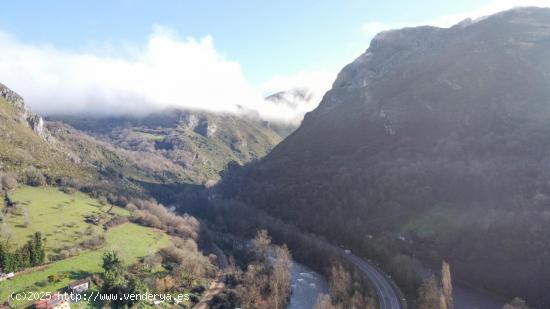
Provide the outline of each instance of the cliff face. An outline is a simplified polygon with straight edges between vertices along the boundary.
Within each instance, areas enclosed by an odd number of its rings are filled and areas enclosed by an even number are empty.
[[[550,68],[546,52],[550,47],[548,39],[550,32],[547,9],[525,9],[508,11],[473,23],[464,22],[448,29],[429,27],[408,28],[380,33],[373,40],[368,50],[340,72],[332,88],[325,96],[318,109],[307,115],[301,128],[293,139],[300,139],[303,144],[301,149],[310,148],[317,142],[321,142],[327,147],[335,146],[313,137],[311,131],[330,139],[341,130],[361,130],[359,139],[349,138],[354,132],[345,132],[346,138],[340,142],[340,136],[335,140],[348,151],[347,143],[353,148],[359,144],[370,144],[375,140],[394,135],[409,135],[442,136],[452,131],[468,128],[487,129],[514,119],[547,120],[550,114],[550,105],[546,103],[550,92],[548,85]]]
[[[461,277],[478,285],[510,295],[519,295],[540,303],[550,304],[550,297],[537,289],[550,274],[542,270],[546,252],[550,252],[550,244],[543,235],[549,230],[545,213],[550,205],[550,176],[547,156],[550,152],[550,50],[550,9],[523,8],[503,12],[474,22],[467,21],[446,29],[431,27],[409,28],[381,33],[374,38],[366,52],[342,70],[316,110],[307,114],[300,128],[280,144],[263,160],[229,176],[220,188],[226,195],[265,209],[302,227],[361,248],[373,246],[364,234],[375,234],[375,241],[386,242],[402,234],[413,240],[414,245],[386,244],[393,247],[404,246],[429,260],[448,258]]]
[[[15,107],[17,120],[22,124],[30,128],[38,135],[43,139],[48,141],[53,142],[53,139],[47,130],[44,126],[44,122],[42,118],[36,114],[32,113],[25,103],[22,97],[1,83],[0,84],[0,97],[4,98],[7,102],[11,104]]]

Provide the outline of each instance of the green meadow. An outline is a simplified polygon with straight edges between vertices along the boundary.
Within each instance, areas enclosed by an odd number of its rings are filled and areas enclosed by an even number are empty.
[[[33,291],[54,291],[64,288],[72,281],[83,278],[95,273],[101,272],[102,254],[108,250],[115,250],[126,264],[132,264],[140,258],[157,251],[170,244],[169,236],[162,231],[142,226],[132,223],[126,223],[104,231],[102,227],[85,222],[85,216],[90,214],[99,215],[105,214],[110,207],[102,205],[96,200],[81,193],[67,194],[50,187],[35,188],[31,187],[24,187],[13,192],[10,196],[17,204],[17,208],[24,209],[25,213],[9,214],[4,220],[11,231],[13,238],[12,242],[22,245],[36,230],[42,232],[47,238],[47,247],[50,252],[68,245],[76,245],[83,240],[83,232],[90,227],[105,235],[106,241],[105,245],[100,249],[92,251],[84,251],[76,256],[54,262],[27,272],[21,273],[11,280],[0,282],[0,301],[6,301],[12,292]],[[129,215],[125,209],[115,207],[112,212],[122,215]],[[58,281],[54,282],[47,281],[50,275],[58,276]],[[30,221],[25,228],[25,221]]]
[[[51,251],[80,243],[86,238],[85,233],[87,229],[93,229],[97,234],[102,231],[102,227],[85,222],[85,215],[92,215],[103,216],[107,219],[113,215],[106,213],[110,206],[101,204],[96,200],[82,193],[67,194],[51,187],[22,187],[10,194],[10,198],[17,204],[16,211],[5,216],[4,220],[11,232],[11,242],[21,245],[25,242],[36,232],[41,232],[46,239],[47,251]],[[130,215],[124,208],[114,207],[112,213],[126,216]]]

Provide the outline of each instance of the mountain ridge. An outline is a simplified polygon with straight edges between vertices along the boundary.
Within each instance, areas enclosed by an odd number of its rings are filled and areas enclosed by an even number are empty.
[[[475,285],[509,296],[520,296],[535,304],[549,304],[550,299],[536,287],[543,286],[545,276],[540,269],[550,245],[542,238],[546,229],[545,207],[548,203],[550,176],[545,170],[550,146],[545,137],[550,131],[550,60],[546,52],[550,47],[550,9],[522,8],[504,12],[472,22],[464,22],[449,28],[421,27],[385,32],[376,36],[367,51],[343,69],[317,109],[307,114],[300,127],[262,160],[237,171],[224,180],[219,188],[226,196],[256,206],[308,230],[327,236],[335,241],[347,243],[365,254],[383,261],[392,261],[392,250],[422,256],[425,263],[448,258],[460,278]],[[411,240],[410,244],[400,241],[400,235]],[[363,235],[374,235],[372,240]]]

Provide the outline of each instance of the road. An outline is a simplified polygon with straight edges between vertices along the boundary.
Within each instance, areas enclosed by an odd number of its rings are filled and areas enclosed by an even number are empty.
[[[347,253],[343,252],[342,254],[346,258],[365,274],[369,279],[377,294],[379,304],[381,309],[402,309],[402,305],[400,301],[399,296],[385,274],[384,274],[366,260],[359,257],[351,253]]]

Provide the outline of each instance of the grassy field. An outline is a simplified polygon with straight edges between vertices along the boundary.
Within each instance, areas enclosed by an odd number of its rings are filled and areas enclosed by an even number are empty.
[[[47,253],[63,247],[72,246],[81,242],[86,238],[85,233],[88,228],[92,229],[97,233],[101,233],[103,229],[99,226],[85,222],[85,215],[94,215],[103,216],[107,219],[113,216],[106,213],[110,206],[103,206],[96,200],[82,193],[67,194],[51,187],[22,187],[13,192],[10,197],[17,205],[18,210],[14,213],[7,215],[5,220],[14,237],[12,242],[20,245],[27,241],[31,235],[39,230],[46,239]],[[112,212],[119,215],[128,216],[128,211],[122,208],[115,207]]]
[[[0,300],[4,301],[8,298],[10,293],[24,291],[54,291],[66,287],[70,282],[102,271],[101,266],[101,258],[103,253],[107,250],[115,250],[126,264],[130,264],[136,261],[140,258],[156,251],[171,244],[169,238],[164,232],[130,223],[127,223],[110,229],[106,233],[107,245],[101,250],[84,252],[78,256],[53,263],[42,269],[19,275],[11,280],[5,281],[0,283]],[[50,283],[47,281],[47,277],[53,274],[61,274],[63,278],[60,282]]]
[[[2,224],[6,225],[12,238],[10,242],[19,246],[26,242],[33,233],[40,231],[46,238],[47,254],[52,253],[62,248],[76,246],[86,238],[90,229],[96,234],[104,234],[107,243],[101,249],[94,251],[85,251],[77,256],[58,261],[17,276],[12,280],[0,282],[0,301],[5,301],[11,292],[28,291],[53,291],[66,287],[70,282],[101,271],[101,256],[107,250],[115,250],[126,264],[134,263],[140,258],[169,245],[170,241],[168,236],[164,232],[130,223],[124,224],[104,231],[101,225],[95,225],[84,221],[87,215],[103,216],[105,222],[115,215],[129,216],[129,212],[125,209],[117,207],[112,208],[112,214],[107,213],[110,205],[101,205],[97,200],[79,192],[72,194],[68,194],[51,187],[21,187],[10,194],[10,198],[16,203],[16,211],[7,214]],[[58,282],[48,282],[47,277],[51,275],[57,275],[62,279]]]

